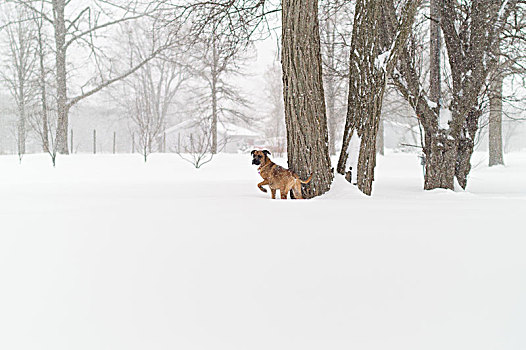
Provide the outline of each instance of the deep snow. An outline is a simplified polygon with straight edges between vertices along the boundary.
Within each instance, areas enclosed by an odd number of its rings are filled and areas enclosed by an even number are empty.
[[[373,197],[366,197],[338,176],[330,193],[314,200],[296,201],[273,200],[255,187],[260,178],[248,155],[221,155],[198,171],[175,155],[153,155],[145,165],[139,155],[76,155],[59,158],[55,170],[46,155],[29,155],[19,165],[16,157],[0,156],[0,349],[113,349],[267,349],[444,350],[526,349],[526,229],[526,153],[507,154],[505,167],[488,168],[477,153],[467,192],[422,191],[422,175],[417,155],[390,153],[378,160]]]

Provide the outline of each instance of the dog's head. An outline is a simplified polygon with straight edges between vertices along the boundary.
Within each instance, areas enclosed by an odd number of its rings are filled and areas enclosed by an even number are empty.
[[[266,163],[269,159],[268,155],[272,155],[271,154],[268,150],[254,150],[250,153],[253,157],[252,164],[257,165],[261,165]]]

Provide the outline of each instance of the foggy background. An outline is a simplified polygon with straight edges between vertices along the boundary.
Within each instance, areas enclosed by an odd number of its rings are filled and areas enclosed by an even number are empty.
[[[144,56],[156,37],[171,36],[170,46],[136,72],[79,101],[69,110],[68,143],[70,153],[120,153],[141,152],[140,127],[129,108],[141,94],[136,87],[147,70],[158,84],[166,84],[169,77],[153,67],[164,62],[177,77],[164,92],[173,94],[169,101],[161,95],[167,105],[166,113],[151,136],[150,152],[179,152],[190,151],[189,142],[191,134],[194,141],[199,130],[180,125],[187,120],[205,124],[204,129],[209,127],[212,110],[209,76],[211,71],[209,37],[203,32],[196,34],[182,18],[177,17],[175,8],[148,16],[126,20],[94,32],[87,40],[74,42],[69,48],[66,64],[68,80],[67,94],[69,99],[134,65],[142,48]],[[246,151],[253,147],[271,148],[282,155],[285,150],[286,138],[281,92],[280,38],[281,34],[279,12],[270,15],[250,40],[245,42],[227,43],[228,47],[218,47],[218,52],[235,51],[225,64],[226,70],[220,75],[220,85],[227,88],[218,99],[219,151],[230,152]],[[14,90],[8,81],[17,75],[14,69],[16,56],[11,46],[22,38],[19,34],[27,34],[29,60],[26,86],[25,131],[25,153],[43,153],[41,134],[29,120],[39,114],[40,100],[38,93],[38,64],[35,40],[35,13],[27,4],[38,5],[39,1],[20,1],[7,1],[1,4],[0,59],[2,70],[0,77],[0,154],[15,154],[19,153],[20,117]],[[346,111],[348,43],[341,39],[350,31],[352,6],[348,10],[324,17],[324,9],[320,11],[325,78],[335,76],[337,81],[332,91],[325,87],[327,106],[332,102],[335,111],[328,115],[329,125],[333,124],[333,134],[329,133],[334,147],[330,152],[335,155],[339,150]],[[417,121],[411,109],[393,89],[388,89],[382,113],[383,125],[383,147],[396,150],[418,152],[421,137]],[[526,148],[525,131],[524,77],[518,73],[506,77],[504,84],[503,152],[517,151]],[[87,8],[102,18],[100,22],[131,17],[129,10],[123,11],[123,6],[134,6],[135,12],[160,2],[152,2],[147,6],[138,2],[97,2],[73,1],[66,9],[65,17],[71,19],[80,16],[79,27],[90,28],[97,25],[81,11]],[[52,115],[56,98],[53,27],[44,21],[42,28],[48,100],[48,107]],[[488,110],[482,118],[476,150],[487,151],[487,134]],[[336,33],[337,53],[329,52],[325,24],[330,20],[333,25],[331,30]],[[331,55],[336,57],[337,75],[326,65]],[[429,36],[424,33],[422,46],[426,45]],[[427,52],[422,50],[422,62],[427,60]],[[44,14],[51,15],[50,9],[42,6]],[[228,40],[233,33],[221,33]],[[428,28],[424,25],[421,29],[425,32]],[[447,81],[447,65],[444,75]]]

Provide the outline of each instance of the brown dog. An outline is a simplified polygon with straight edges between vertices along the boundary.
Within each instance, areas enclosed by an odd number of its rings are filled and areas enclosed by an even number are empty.
[[[299,178],[299,176],[292,171],[284,168],[272,162],[268,156],[271,154],[268,150],[259,151],[254,149],[251,153],[253,157],[252,164],[259,165],[258,170],[264,181],[263,181],[258,184],[258,188],[265,193],[267,190],[261,186],[267,185],[271,188],[272,199],[275,199],[276,190],[280,190],[281,199],[287,199],[287,194],[292,190],[295,199],[302,199],[301,184],[306,184],[310,182],[312,178],[312,174],[308,179],[304,181]]]

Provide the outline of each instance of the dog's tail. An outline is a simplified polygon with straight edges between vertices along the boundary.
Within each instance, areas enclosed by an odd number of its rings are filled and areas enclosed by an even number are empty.
[[[313,174],[311,174],[307,180],[301,180],[299,177],[298,180],[303,184],[308,184],[312,179]]]

